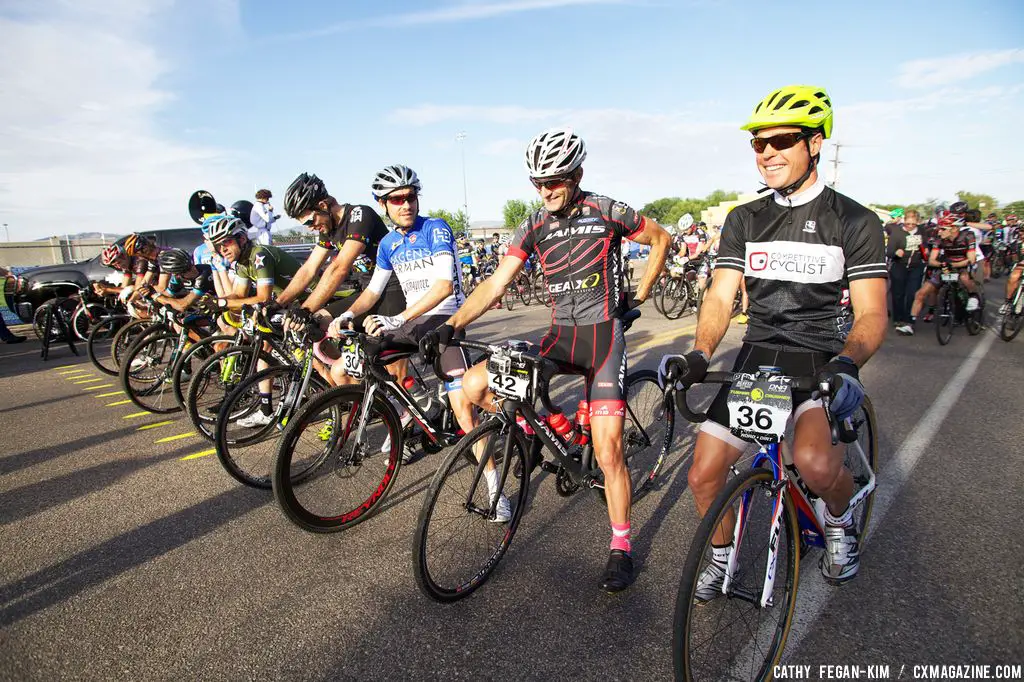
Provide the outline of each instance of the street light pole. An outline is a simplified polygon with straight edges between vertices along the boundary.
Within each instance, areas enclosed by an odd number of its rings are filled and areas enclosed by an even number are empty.
[[[462,170],[464,189],[464,203],[463,208],[466,220],[467,233],[469,230],[468,190],[466,173],[465,152],[465,147],[464,142],[467,136],[464,131],[459,131],[454,138],[460,143],[462,166]]]
[[[7,242],[10,242],[10,240],[8,228],[8,224],[7,223],[3,223],[3,227],[5,232]]]

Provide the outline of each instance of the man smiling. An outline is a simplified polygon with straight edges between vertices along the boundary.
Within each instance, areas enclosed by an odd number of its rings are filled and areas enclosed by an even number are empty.
[[[736,207],[725,220],[715,277],[705,297],[692,351],[684,356],[665,356],[659,372],[662,382],[671,366],[685,387],[704,380],[711,358],[727,331],[734,296],[745,278],[749,299],[749,327],[732,371],[752,373],[763,365],[778,367],[782,374],[828,381],[835,391],[829,407],[839,421],[855,414],[864,397],[858,371],[883,342],[887,328],[886,271],[881,224],[875,213],[826,186],[816,170],[824,140],[831,135],[834,116],[830,99],[823,88],[799,85],[776,89],[759,103],[742,129],[751,132],[755,164],[773,195]],[[833,446],[822,401],[808,393],[794,392],[792,457],[808,487],[826,503],[826,548],[820,562],[822,575],[836,585],[854,578],[858,572],[860,528],[856,528],[849,505],[855,482],[844,465],[845,445]],[[704,515],[725,485],[729,471],[749,445],[730,430],[729,386],[723,386],[709,408],[709,419],[701,425],[688,478],[699,514]],[[713,557],[698,582],[697,598],[705,601],[720,596],[733,538],[732,518],[726,518],[715,533]]]

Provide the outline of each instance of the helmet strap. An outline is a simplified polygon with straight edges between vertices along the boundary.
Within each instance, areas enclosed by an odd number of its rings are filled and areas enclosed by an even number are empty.
[[[781,195],[787,198],[797,191],[809,178],[816,168],[820,155],[812,155],[810,150],[809,141],[809,136],[804,141],[809,157],[809,162],[806,170],[802,176],[794,182],[783,188],[776,191]]]

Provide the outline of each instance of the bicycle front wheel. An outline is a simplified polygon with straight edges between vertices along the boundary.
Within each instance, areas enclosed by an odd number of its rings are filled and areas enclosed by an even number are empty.
[[[675,408],[671,405],[666,406],[664,394],[659,385],[656,372],[648,369],[630,373],[626,380],[626,412],[623,435],[623,453],[632,484],[632,498],[634,502],[652,485],[663,465],[674,434]]]
[[[1016,337],[1024,323],[1024,284],[1019,284],[1011,301],[1008,312],[1004,315],[1000,327],[1000,337],[1007,342],[1011,341]]]
[[[772,539],[773,510],[778,499],[773,473],[760,467],[749,470],[730,481],[707,512],[692,541],[677,595],[673,635],[675,679],[697,682],[708,680],[768,680],[780,659],[793,619],[799,571],[799,529],[794,506],[788,493],[782,499],[781,532],[776,544]],[[702,581],[702,576],[714,574],[712,542],[716,530],[725,518],[740,525],[741,535],[735,548],[735,570],[724,594],[721,581]],[[765,606],[761,606],[770,550],[774,543],[777,552],[774,581]]]
[[[936,311],[934,321],[936,331],[937,339],[940,345],[947,345],[951,340],[953,333],[955,306],[953,298],[953,293],[950,287],[946,285],[939,290],[937,298]]]
[[[365,387],[361,385],[336,387],[316,396],[292,418],[280,441],[272,476],[272,482],[275,498],[287,518],[304,530],[323,533],[342,531],[367,519],[378,509],[392,487],[402,463],[403,436],[400,418],[385,396],[379,390],[369,405],[365,405]]]
[[[529,476],[516,476],[515,472],[529,471],[527,443],[518,428],[511,429],[499,419],[491,419],[478,426],[461,440],[440,465],[431,483],[418,518],[413,547],[414,572],[419,588],[428,597],[442,603],[454,602],[467,597],[486,582],[506,552],[516,531],[527,500]],[[490,514],[493,498],[489,493],[486,470],[475,482],[478,457],[493,465],[499,481],[504,477],[504,486],[499,492],[510,504],[510,517],[504,522]],[[505,459],[506,443],[511,439],[511,458]]]
[[[187,414],[200,435],[211,441],[215,441],[215,426],[221,406],[226,398],[243,380],[257,372],[257,359],[271,360],[269,355],[258,351],[249,345],[229,348],[213,354],[196,370],[189,384],[189,389],[185,405]]]
[[[87,353],[93,365],[103,373],[112,376],[118,376],[118,368],[113,362],[109,350],[101,346],[108,339],[123,325],[129,322],[131,318],[117,316],[104,319],[91,328],[86,345]]]
[[[205,338],[188,345],[180,354],[172,370],[172,387],[176,401],[184,410],[187,403],[187,396],[185,391],[192,378],[199,368],[217,349],[215,344],[226,346],[232,344],[236,338],[232,335],[213,335]]]
[[[178,333],[169,332],[146,336],[128,351],[120,368],[120,379],[122,387],[131,401],[142,409],[155,413],[172,413],[181,409],[174,397],[171,385],[171,371],[176,355],[179,339]]]
[[[871,401],[866,395],[862,404],[851,417],[852,423],[857,432],[857,440],[847,445],[844,461],[845,468],[851,472],[854,482],[854,495],[869,483],[872,472],[876,474],[881,466],[878,460],[877,437],[875,415]],[[874,500],[874,491],[854,510],[855,522],[860,534],[861,544],[866,537]]]
[[[114,335],[110,349],[110,365],[115,370],[111,373],[116,376],[119,372],[122,358],[128,351],[131,346],[140,339],[142,334],[146,332],[153,324],[150,320],[135,319],[120,328]]]

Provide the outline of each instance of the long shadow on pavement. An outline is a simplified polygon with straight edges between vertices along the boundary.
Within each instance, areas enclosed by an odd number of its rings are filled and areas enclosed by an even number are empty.
[[[175,513],[144,525],[107,541],[69,559],[44,569],[15,583],[0,588],[0,626],[8,626],[32,614],[64,601],[81,592],[133,569],[214,531],[223,525],[269,503],[264,491],[242,488],[235,488]],[[163,456],[147,463],[172,457]],[[171,456],[181,456],[179,451]]]
[[[59,444],[51,445],[4,457],[0,461],[0,475],[6,474],[67,455],[75,453],[101,443],[112,441],[120,437],[136,431],[138,426],[132,426],[121,429],[102,433]],[[0,519],[2,519],[3,512],[0,512]]]

